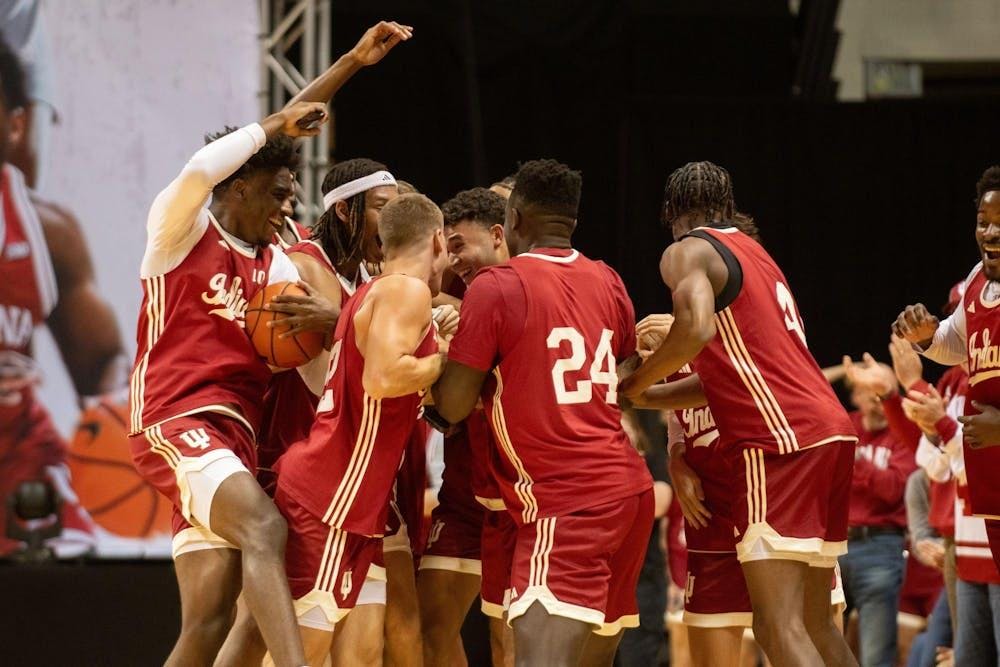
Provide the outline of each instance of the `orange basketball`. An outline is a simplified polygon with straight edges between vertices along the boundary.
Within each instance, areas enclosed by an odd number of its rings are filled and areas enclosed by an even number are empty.
[[[72,486],[83,506],[99,526],[112,533],[123,537],[138,538],[171,533],[171,503],[138,475],[133,465],[127,437],[128,408],[126,403],[116,404],[103,400],[98,404],[83,411],[69,447],[68,460]]]
[[[300,366],[314,358],[322,351],[325,340],[324,332],[315,331],[303,332],[287,338],[281,338],[280,335],[288,330],[287,326],[279,324],[286,314],[264,310],[263,306],[275,296],[280,295],[307,296],[306,292],[293,282],[278,282],[258,291],[251,301],[245,315],[245,323],[247,331],[257,352],[272,366],[284,368],[292,368]],[[274,327],[268,327],[267,322],[275,322]]]

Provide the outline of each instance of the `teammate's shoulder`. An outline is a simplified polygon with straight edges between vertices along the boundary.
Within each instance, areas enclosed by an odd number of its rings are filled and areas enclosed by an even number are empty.
[[[431,290],[427,283],[417,278],[404,274],[395,273],[383,275],[373,282],[369,293],[384,297],[399,299],[404,303],[414,299],[418,303],[431,300]]]

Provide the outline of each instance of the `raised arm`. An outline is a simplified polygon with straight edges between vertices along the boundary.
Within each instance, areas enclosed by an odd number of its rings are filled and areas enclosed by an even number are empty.
[[[938,318],[930,314],[922,303],[905,307],[892,326],[892,332],[917,347],[925,357],[944,365],[953,366],[961,363],[966,360],[966,327],[965,308],[960,306],[943,322],[939,322]]]
[[[293,97],[290,103],[301,102],[317,102],[328,103],[345,83],[362,67],[376,64],[393,48],[402,41],[410,40],[414,28],[391,21],[382,21],[365,32],[357,44],[340,58],[320,76],[309,84]]]
[[[359,348],[366,360],[362,380],[365,391],[374,399],[399,397],[429,388],[441,374],[444,366],[444,354],[437,353],[424,357],[416,357],[415,353],[431,324],[431,293],[426,284],[414,278],[402,275],[393,275],[380,279],[369,294],[369,300],[355,316],[355,325],[360,325]],[[368,318],[367,327],[362,323]]]
[[[676,372],[696,356],[716,334],[714,315],[716,290],[709,276],[711,271],[723,285],[728,278],[728,271],[718,254],[706,240],[691,237],[673,244],[664,253],[660,266],[662,278],[672,294],[674,321],[663,343],[643,364],[638,370],[623,382],[620,390],[633,402],[649,386]]]

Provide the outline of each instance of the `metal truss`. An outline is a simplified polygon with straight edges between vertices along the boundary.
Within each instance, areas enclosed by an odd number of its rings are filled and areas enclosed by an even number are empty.
[[[260,14],[261,82],[259,94],[262,116],[278,110],[313,79],[330,66],[331,38],[331,13],[330,0],[259,0]],[[299,190],[299,222],[310,227],[322,212],[320,189],[328,164],[328,157],[333,140],[332,122],[328,122],[317,137],[304,140],[302,146],[303,166],[297,174]]]

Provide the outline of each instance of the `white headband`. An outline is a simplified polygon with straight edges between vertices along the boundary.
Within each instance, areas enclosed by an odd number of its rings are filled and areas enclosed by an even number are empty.
[[[324,210],[330,210],[337,201],[344,201],[353,196],[379,186],[396,185],[396,181],[392,174],[383,170],[357,179],[344,184],[327,193],[323,198]]]

